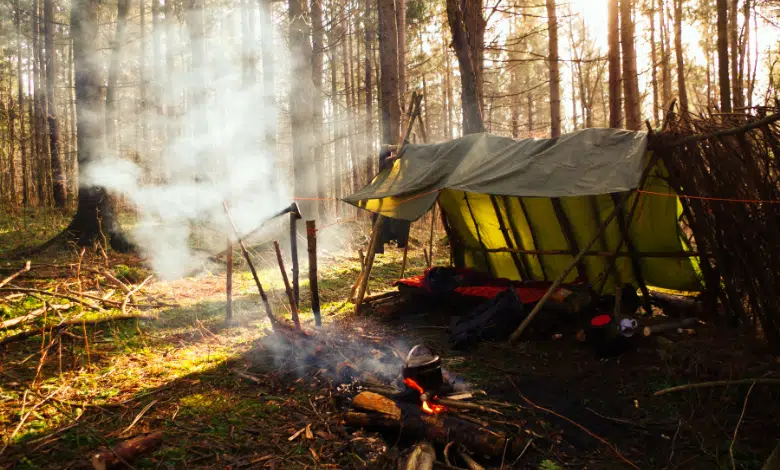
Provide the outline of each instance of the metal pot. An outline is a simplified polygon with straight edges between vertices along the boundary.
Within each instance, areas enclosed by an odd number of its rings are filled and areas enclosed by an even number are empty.
[[[417,345],[412,348],[407,356],[405,365],[402,372],[404,379],[409,378],[415,381],[425,392],[434,394],[441,389],[444,384],[441,366],[441,360],[439,356],[434,354],[430,349],[422,345]]]

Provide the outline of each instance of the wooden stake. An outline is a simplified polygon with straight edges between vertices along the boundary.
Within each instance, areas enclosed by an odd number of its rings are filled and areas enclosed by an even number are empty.
[[[433,263],[433,240],[434,236],[435,220],[437,204],[434,204],[431,210],[431,224],[429,240],[429,251],[428,249],[430,255],[428,265],[429,269]]]
[[[306,221],[307,246],[309,265],[309,281],[311,293],[312,310],[316,326],[321,326],[320,301],[318,287],[317,264],[317,251],[316,228],[316,224],[314,220]]]
[[[299,266],[297,242],[297,220],[301,217],[297,213],[291,212],[290,215],[290,245],[292,264],[292,277],[294,298],[296,302],[296,307],[299,307],[300,292],[299,285]]]
[[[236,236],[244,258],[246,260],[254,279],[264,306],[267,315],[272,324],[272,328],[275,328],[277,321],[273,314],[271,307],[266,294],[259,279],[259,277],[243,240],[239,236],[237,228],[232,218],[226,202],[223,202],[223,207],[227,217],[230,222],[235,235]]]
[[[404,277],[407,261],[409,242],[408,240],[407,243],[404,248],[402,263],[401,272],[399,278],[399,279],[403,279]]]
[[[232,299],[233,277],[233,246],[232,242],[229,238],[227,244],[226,269],[226,321],[229,325],[232,321]]]
[[[358,313],[360,305],[365,295],[371,271],[374,261],[376,249],[384,223],[384,217],[380,215],[377,218],[373,228],[372,235],[366,260],[365,265],[363,268],[355,301],[355,313]]]
[[[568,275],[580,262],[590,248],[597,242],[601,235],[612,221],[618,214],[624,203],[626,198],[624,197],[615,207],[609,217],[600,226],[596,234],[587,245],[583,248],[558,277],[553,283],[542,298],[537,303],[532,310],[521,324],[512,334],[509,340],[510,343],[516,341],[522,334],[536,315],[537,315],[544,305],[563,282]]]
[[[290,304],[292,319],[297,329],[300,330],[300,322],[298,314],[297,303],[296,299],[290,285],[286,271],[284,266],[282,254],[279,246],[278,241],[273,241],[278,263],[284,284],[286,293]]]

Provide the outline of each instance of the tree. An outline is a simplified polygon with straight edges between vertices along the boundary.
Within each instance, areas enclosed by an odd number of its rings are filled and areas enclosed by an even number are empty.
[[[675,47],[677,71],[679,102],[680,107],[684,112],[688,112],[688,99],[686,87],[685,70],[682,43],[682,0],[674,0],[674,11]]]
[[[656,0],[651,0],[650,7],[648,14],[650,21],[651,58],[652,91],[653,95],[653,122],[656,127],[660,125],[659,114],[660,105],[659,104],[659,91],[657,69],[659,65],[657,52],[656,31],[655,19],[656,13],[655,4]]]
[[[463,133],[468,134],[484,132],[485,130],[481,107],[480,88],[481,78],[478,77],[480,70],[477,60],[472,59],[475,55],[471,48],[467,32],[466,17],[461,9],[461,3],[457,0],[446,0],[448,22],[452,35],[453,45],[458,61],[461,79],[461,93],[463,120]],[[466,0],[465,5],[470,15],[478,14],[481,18],[481,8],[478,13],[474,13],[475,2],[481,5],[481,1]],[[471,22],[480,23],[475,21]]]
[[[313,155],[317,175],[324,175],[324,169],[322,160],[323,146],[318,144],[322,141],[323,104],[322,91],[324,44],[324,32],[322,16],[323,14],[321,0],[311,0],[312,42],[313,46],[312,59],[312,82],[313,86],[312,121],[313,138],[318,147]],[[322,176],[318,176],[316,180],[317,188],[317,196],[320,200],[317,205],[320,220],[326,220],[325,205],[325,180]]]
[[[365,7],[363,19],[365,48],[364,67],[365,107],[366,155],[372,155],[374,151],[373,142],[374,142],[373,119],[372,69],[371,60],[372,52],[371,29],[369,26],[371,7],[371,0],[365,0]],[[367,177],[368,182],[374,175],[373,159],[369,158],[366,165]]]
[[[609,43],[608,58],[609,67],[608,71],[609,91],[609,127],[614,128],[621,128],[622,116],[621,74],[620,59],[619,17],[618,0],[609,0],[608,7],[608,45]]]
[[[627,129],[635,131],[641,129],[640,100],[636,60],[636,53],[634,43],[634,22],[632,18],[632,0],[620,0],[620,29],[623,72],[623,86],[625,101],[625,124]]]
[[[398,43],[398,35],[394,0],[378,0],[379,24],[379,47],[381,67],[380,81],[381,85],[381,100],[382,122],[383,129],[382,140],[383,144],[396,144],[400,136],[400,124],[401,114],[399,96]]]
[[[22,13],[20,5],[20,0],[16,0],[15,5],[15,21],[17,41],[17,68],[18,102],[20,130],[20,148],[22,167],[22,204],[26,208],[29,202],[29,194],[27,164],[27,155],[26,148],[27,140],[25,137],[25,114],[24,83],[22,71],[22,60],[23,62],[22,48],[21,17]]]
[[[731,0],[729,3],[729,9],[728,16],[729,40],[731,51],[730,65],[732,90],[733,108],[740,108],[744,106],[744,97],[743,93],[744,85],[741,78],[740,71],[740,62],[743,55],[742,50],[741,43],[739,39],[738,10],[739,0]],[[750,22],[746,20],[746,25]]]
[[[263,84],[264,96],[267,108],[272,110],[276,110],[276,95],[275,70],[273,62],[275,47],[274,48],[273,26],[271,18],[271,4],[272,0],[259,0],[261,15],[261,49],[263,61]],[[265,145],[270,151],[275,152],[277,145],[277,119],[276,114],[270,119],[266,129]],[[166,9],[168,4],[171,2],[166,2]]]
[[[103,82],[97,44],[95,40],[98,35],[98,8],[101,0],[73,0],[71,10],[71,35],[73,39],[73,46],[75,81],[75,97],[77,140],[77,159],[79,168],[84,169],[91,163],[99,159],[104,145],[104,137],[102,117],[104,103],[100,92]],[[91,182],[86,182],[78,187],[78,200],[77,209],[70,223],[61,236],[55,237],[53,242],[63,237],[76,239],[81,246],[89,244],[103,234],[109,239],[112,247],[119,251],[127,251],[132,247],[122,234],[114,215],[106,189]]]
[[[112,41],[112,49],[108,75],[108,80],[106,90],[106,102],[105,115],[106,137],[108,149],[115,154],[118,154],[117,130],[118,113],[117,110],[117,84],[121,66],[122,50],[125,40],[125,34],[127,26],[127,19],[130,7],[130,0],[119,0],[117,6],[117,14],[116,29],[114,37]]]
[[[47,101],[47,119],[49,135],[49,148],[54,205],[59,208],[64,208],[67,201],[67,185],[62,158],[60,154],[60,139],[56,108],[55,89],[55,79],[57,75],[56,64],[56,52],[54,48],[53,30],[55,22],[53,10],[53,0],[44,0],[44,38],[46,54],[46,79],[47,89],[46,93]]]
[[[731,112],[731,102],[729,72],[728,37],[727,38],[728,30],[728,0],[717,0],[717,36],[718,58],[718,70],[721,112]],[[682,0],[676,0],[678,3]],[[678,60],[678,63],[682,62]]]
[[[397,29],[397,38],[398,50],[397,54],[398,62],[398,79],[399,103],[403,111],[405,95],[407,88],[406,65],[406,54],[407,50],[406,31],[406,0],[395,0],[395,6]]]
[[[558,30],[555,0],[546,0],[549,41],[549,53],[548,58],[550,78],[549,79],[550,103],[551,137],[556,138],[560,136],[561,132],[561,111],[560,88],[560,79],[558,49]]]

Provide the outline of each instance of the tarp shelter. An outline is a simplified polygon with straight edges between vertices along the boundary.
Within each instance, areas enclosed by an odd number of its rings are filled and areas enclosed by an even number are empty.
[[[579,250],[598,235],[598,228],[614,210],[616,201],[627,192],[637,188],[650,159],[646,133],[593,127],[552,139],[532,139],[518,140],[482,133],[434,144],[407,145],[393,166],[381,172],[364,188],[343,200],[358,207],[389,217],[413,221],[425,214],[438,199],[456,266],[475,268],[498,277],[525,280],[553,280],[561,274]],[[687,250],[679,223],[679,205],[677,197],[665,182],[663,167],[657,164],[650,171],[642,192],[635,192],[580,265],[567,277],[566,282],[585,281],[607,293],[614,292],[616,283],[639,285],[637,269],[647,285],[678,291],[700,291],[695,254]],[[635,197],[640,198],[632,220],[626,220]],[[623,242],[622,231],[627,231],[629,243]],[[606,256],[619,249],[618,256]]]

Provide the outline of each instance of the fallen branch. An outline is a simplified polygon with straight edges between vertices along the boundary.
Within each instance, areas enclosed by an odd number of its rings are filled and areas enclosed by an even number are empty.
[[[128,465],[128,461],[134,460],[144,453],[147,452],[162,442],[163,434],[162,430],[150,434],[133,438],[123,442],[115,447],[99,452],[92,457],[92,465],[95,470],[105,470],[109,468],[113,468],[121,464]]]
[[[578,423],[554,411],[538,405],[523,395],[511,379],[508,376],[507,379],[513,386],[521,398],[528,404],[535,409],[545,412],[561,419],[575,426],[611,449],[615,455],[635,469],[640,470],[638,466],[624,456],[615,446]]]
[[[76,297],[72,295],[46,291],[38,289],[12,287],[10,288],[0,288],[0,292],[32,293],[61,298],[75,302],[94,310],[102,311],[106,310],[100,306],[81,298]]]
[[[128,293],[127,292],[121,306],[121,310],[123,314],[127,314],[126,310],[128,302],[133,295],[134,294],[144,287],[145,284],[152,279],[153,275],[150,275]]]
[[[45,397],[35,405],[23,416],[11,435],[7,438],[5,443],[0,451],[0,456],[4,453],[10,443],[22,427],[31,414],[38,408],[62,390],[65,385],[65,383],[58,388],[54,391]]]
[[[780,385],[780,378],[757,378],[753,379],[747,379],[728,381],[730,380],[704,382],[681,385],[660,390],[653,393],[653,396],[659,396],[670,393],[701,388],[708,388],[722,386],[759,384],[768,385]]]
[[[499,411],[479,404],[444,398],[440,398],[436,400],[436,402],[451,408],[458,409],[476,410],[484,412],[501,415],[503,414]]]
[[[733,470],[736,470],[736,463],[734,457],[733,449],[736,441],[739,428],[744,417],[749,398],[752,391],[756,384],[757,383],[753,382],[746,395],[743,405],[740,417],[735,428],[731,442],[729,448],[729,454],[731,461]]]
[[[431,470],[436,460],[436,452],[432,445],[424,441],[415,446],[405,460],[398,465],[399,470]]]
[[[130,314],[126,315],[117,315],[91,320],[72,320],[64,321],[54,326],[50,330],[52,333],[72,326],[83,325],[87,325],[92,326],[113,321],[137,319],[138,320],[156,320],[155,316],[135,314]],[[41,334],[41,330],[36,328],[31,330],[26,331],[4,338],[0,342],[0,346],[11,343],[20,341]]]
[[[52,305],[47,303],[48,304],[43,307],[36,309],[25,315],[10,319],[0,323],[0,329],[6,329],[17,326],[17,325],[27,323],[40,317],[44,314],[47,309],[58,310],[66,310],[72,307],[72,303],[64,304],[56,304]]]
[[[31,267],[31,262],[27,260],[24,267],[15,273],[6,278],[1,281],[0,282],[0,289],[12,280],[17,277],[24,273],[29,271]]]

